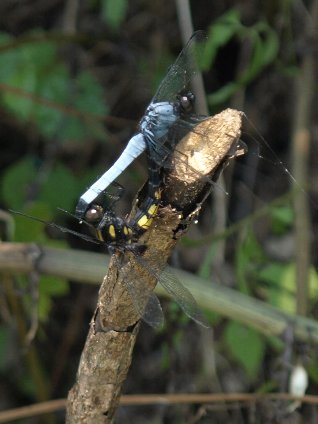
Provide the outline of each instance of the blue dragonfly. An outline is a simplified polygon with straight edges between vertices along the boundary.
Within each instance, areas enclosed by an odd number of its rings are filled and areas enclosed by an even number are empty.
[[[88,189],[80,198],[75,213],[78,218],[85,218],[85,214],[93,204],[98,204],[98,200],[108,187],[140,154],[146,150],[148,158],[149,180],[148,192],[150,197],[154,197],[158,190],[160,169],[172,152],[177,138],[170,133],[179,126],[190,128],[201,119],[193,114],[194,95],[189,89],[191,79],[198,71],[197,63],[199,54],[202,50],[206,36],[203,31],[197,31],[192,36],[167,73],[139,123],[139,132],[130,139],[124,151],[115,163],[94,183]]]

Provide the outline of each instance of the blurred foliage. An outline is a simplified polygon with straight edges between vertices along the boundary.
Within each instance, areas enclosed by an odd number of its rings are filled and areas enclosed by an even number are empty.
[[[249,378],[253,381],[257,378],[263,359],[265,353],[266,343],[265,339],[254,330],[234,321],[230,321],[227,325],[224,334],[224,340],[229,351],[232,356],[245,370]]]
[[[260,270],[259,275],[260,280],[267,285],[267,299],[272,305],[292,314],[296,314],[296,301],[297,297],[295,285],[296,273],[295,263],[282,264],[284,263],[269,263],[264,269]],[[308,283],[309,287],[309,299],[312,304],[316,304],[318,299],[318,275],[314,267],[312,265],[309,272],[309,279]]]
[[[72,210],[75,201],[77,197],[77,193],[81,192],[83,186],[81,178],[77,178],[71,173],[69,169],[62,164],[58,164],[47,174],[45,178],[40,174],[40,168],[37,161],[26,155],[24,158],[10,166],[4,176],[1,188],[3,199],[10,208],[17,210],[23,209],[26,201],[31,194],[30,193],[32,186],[36,192],[37,201],[41,202],[45,202],[47,206],[54,210],[58,206],[66,210]],[[17,187],[13,191],[12,187]]]
[[[128,7],[128,0],[116,0],[116,2],[109,0],[101,0],[101,11],[103,18],[108,25],[115,31],[119,30],[120,25],[125,19]]]
[[[295,284],[296,278],[296,271],[294,262],[280,262],[270,259],[257,239],[252,225],[248,222],[241,230],[235,250],[235,278],[236,286],[242,293],[252,296],[256,296],[283,311],[292,314],[296,314],[296,303],[297,297]],[[225,326],[224,341],[226,348],[232,356],[245,370],[252,381],[256,379],[263,366],[263,357],[269,345],[279,351],[283,350],[283,346],[275,337],[266,339],[253,330],[235,321],[229,320]],[[283,236],[289,232],[293,223],[293,211],[289,204],[269,207],[269,216],[271,220],[271,229],[273,234]],[[212,242],[202,262],[200,276],[208,279],[209,271],[213,265],[213,260],[219,242]],[[309,288],[309,298],[312,305],[317,304],[318,298],[318,272],[311,266],[308,284]],[[211,319],[210,323],[214,326],[223,319],[219,314],[210,314],[206,315]]]
[[[1,98],[2,104],[23,121],[33,123],[41,134],[48,138],[58,136],[59,142],[63,143],[73,138],[78,142],[86,140],[88,135],[103,140],[107,137],[105,131],[99,120],[92,121],[85,119],[85,114],[105,115],[108,109],[103,99],[103,90],[92,74],[84,70],[74,77],[62,61],[57,52],[59,45],[52,40],[46,41],[43,33],[43,41],[14,45],[12,38],[7,34],[0,33],[1,68],[0,73],[1,82],[21,91],[16,93],[4,91]],[[66,120],[63,111],[59,109],[59,105],[75,110],[80,116],[68,116]],[[41,103],[41,99],[50,102],[46,107]],[[41,35],[40,31],[32,34]],[[6,45],[13,45],[9,50]]]
[[[260,21],[249,27],[242,25],[240,15],[237,9],[232,9],[216,20],[216,21],[210,28],[208,35],[208,40],[202,66],[203,70],[211,69],[218,53],[220,49],[234,39],[240,42],[242,47],[244,42],[249,44],[250,54],[249,60],[246,64],[246,69],[240,73],[235,81],[231,81],[208,96],[208,101],[211,106],[222,104],[229,100],[237,91],[251,83],[263,70],[265,67],[274,62],[277,57],[279,45],[278,37],[275,31],[264,21]]]
[[[90,137],[105,142],[107,135],[101,120],[97,118],[106,114],[108,110],[103,97],[103,89],[89,71],[81,71],[74,77],[59,54],[59,41],[45,40],[45,33],[38,31],[29,34],[38,40],[22,43],[14,43],[14,38],[8,34],[0,33],[0,49],[1,59],[0,80],[3,85],[0,103],[21,122],[33,125],[42,136],[45,144],[52,144],[52,137],[55,143],[65,144],[75,141],[79,146]],[[47,172],[43,171],[44,162],[37,157],[27,154],[7,167],[1,182],[1,198],[8,207],[48,221],[54,219],[57,206],[66,210],[72,211],[78,195],[89,182],[96,177],[97,170],[92,168],[85,174],[79,177],[62,163],[54,164]],[[68,282],[55,277],[40,276],[38,313],[41,323],[49,318],[54,298],[66,295],[69,290]],[[62,240],[52,240],[43,230],[43,223],[21,217],[17,217],[14,236],[16,241],[30,242],[35,241],[53,246],[67,246]],[[27,295],[24,299],[25,314],[29,315],[35,306]],[[20,284],[24,291],[28,291],[29,280],[21,279]],[[96,115],[94,119],[91,118],[92,114]]]

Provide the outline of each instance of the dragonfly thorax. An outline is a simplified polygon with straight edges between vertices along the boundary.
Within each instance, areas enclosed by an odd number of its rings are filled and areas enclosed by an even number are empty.
[[[147,109],[144,116],[140,122],[139,126],[142,133],[156,139],[160,138],[166,135],[173,124],[175,123],[179,116],[176,109],[174,104],[169,102],[160,102],[156,103],[151,103]]]
[[[111,209],[105,210],[99,205],[92,205],[87,211],[85,215],[85,221],[94,229],[95,233],[97,239],[109,245],[118,246],[123,246],[128,243],[133,239],[134,234],[132,228],[127,224],[125,220],[115,215],[115,214]]]

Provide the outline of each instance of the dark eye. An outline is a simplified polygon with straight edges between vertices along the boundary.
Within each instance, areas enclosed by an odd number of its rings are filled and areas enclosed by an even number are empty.
[[[182,96],[180,100],[181,105],[184,109],[188,109],[190,105],[190,101],[189,101],[188,97],[184,96]]]
[[[190,111],[192,109],[194,101],[194,95],[191,93],[186,94],[188,95],[184,95],[180,96],[180,104],[182,109],[186,111]]]
[[[88,209],[85,215],[85,218],[87,222],[95,222],[100,221],[103,216],[104,212],[103,208],[101,206],[97,205],[93,205],[90,209]]]

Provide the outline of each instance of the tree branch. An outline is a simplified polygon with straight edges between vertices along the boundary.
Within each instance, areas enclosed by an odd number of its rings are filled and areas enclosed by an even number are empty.
[[[120,260],[120,268],[117,254],[113,255],[108,272],[100,288],[97,306],[82,355],[77,376],[77,381],[69,393],[68,400],[67,423],[113,423],[115,411],[119,402],[122,385],[125,380],[131,362],[133,349],[139,329],[140,317],[126,289],[124,282],[128,278],[131,285],[139,284],[141,278],[145,284],[145,292],[155,287],[158,280],[135,259],[131,252],[127,252]],[[184,141],[185,146],[191,146],[190,150],[182,150],[182,157],[188,159],[180,169],[174,171],[167,179],[164,194],[167,206],[161,208],[150,229],[141,237],[140,242],[147,244],[147,249],[142,259],[151,263],[158,262],[164,267],[178,239],[187,229],[189,224],[195,217],[198,206],[204,199],[201,194],[211,190],[211,185],[197,173],[193,173],[196,177],[184,182],[183,189],[181,183],[191,171],[198,168],[198,155],[204,164],[204,174],[218,176],[220,170],[228,159],[232,146],[237,144],[241,133],[242,113],[229,109],[197,125],[195,130],[208,137],[203,140],[202,136],[193,138],[193,134]],[[170,198],[175,205],[174,209],[168,205]],[[179,180],[177,196],[175,192],[177,178]],[[180,204],[182,209],[176,210],[176,203]],[[143,301],[146,306],[147,296]]]

